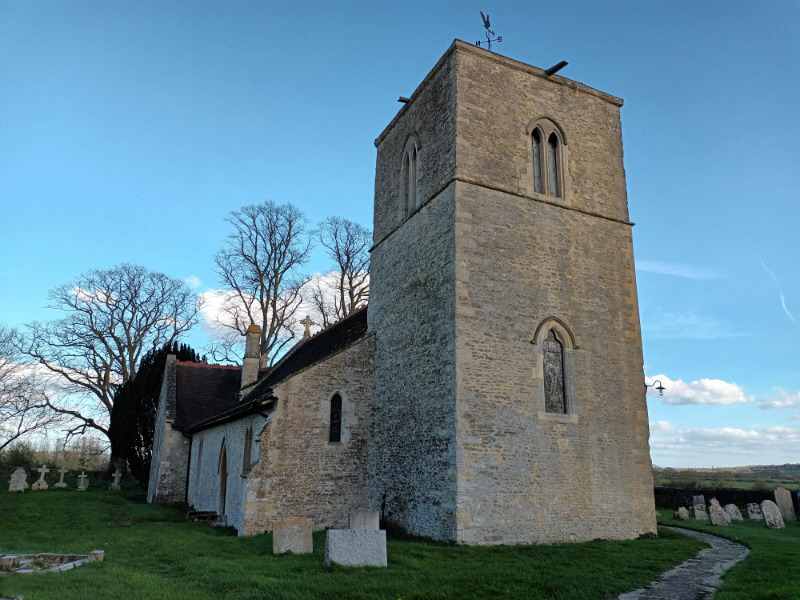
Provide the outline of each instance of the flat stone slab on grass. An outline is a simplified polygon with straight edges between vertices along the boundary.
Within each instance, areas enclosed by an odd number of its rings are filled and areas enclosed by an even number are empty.
[[[352,567],[370,566],[381,567],[387,567],[386,536],[385,530],[363,529],[349,529],[347,530],[328,530],[326,537],[325,560],[326,567],[335,564]]]
[[[290,518],[275,523],[273,526],[273,553],[278,554],[289,552],[296,554],[307,554],[313,552],[312,524],[311,520],[302,518]]]
[[[778,506],[773,502],[769,500],[766,500],[761,503],[761,508],[767,527],[770,528],[780,529],[785,528],[785,524]]]

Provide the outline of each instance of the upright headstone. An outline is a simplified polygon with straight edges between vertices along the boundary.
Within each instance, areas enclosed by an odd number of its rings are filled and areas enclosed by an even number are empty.
[[[742,515],[739,509],[736,505],[732,503],[725,505],[724,509],[729,518],[729,522],[732,521],[743,521]]]
[[[352,530],[379,530],[379,512],[376,510],[362,508],[351,512],[349,519],[349,528]]]
[[[386,534],[385,530],[365,529],[349,529],[347,530],[328,530],[326,535],[325,564],[329,566],[334,563],[345,566],[370,566],[387,567]]]
[[[674,518],[680,520],[688,520],[689,518],[689,512],[686,507],[681,506],[678,509],[674,514]]]
[[[31,490],[48,490],[48,485],[44,479],[45,474],[46,474],[51,470],[46,467],[46,465],[42,465],[41,469],[36,469],[40,474],[40,478],[33,485]]]
[[[113,475],[113,481],[109,488],[111,490],[117,490],[115,491],[121,490],[120,482],[122,473],[118,466]]]
[[[765,500],[760,505],[767,527],[770,528],[780,529],[786,527],[779,509],[775,503],[769,500]]]
[[[725,512],[719,503],[716,498],[712,498],[708,508],[708,516],[712,525],[719,526],[726,526],[729,524],[729,520]]]
[[[77,489],[80,491],[86,491],[87,489],[87,483],[86,481],[88,478],[85,473],[86,472],[82,472],[78,479],[79,480]]]
[[[28,486],[27,481],[26,483],[27,475],[25,469],[22,467],[18,467],[14,472],[11,477],[9,488],[9,491],[16,491],[23,492]]]
[[[789,521],[795,521],[796,519],[795,512],[792,500],[791,493],[785,488],[779,487],[774,491],[775,501],[780,511],[784,522]]]
[[[748,517],[750,521],[763,521],[763,515],[759,504],[755,503],[748,503],[747,506]]]
[[[302,518],[291,518],[274,523],[273,527],[273,554],[279,554],[291,551],[293,554],[305,554],[313,552],[312,524],[311,520]]]
[[[703,495],[697,495],[693,497],[692,512],[695,519],[705,521],[709,520],[708,514],[706,508],[705,499]]]
[[[54,487],[61,488],[66,488],[67,484],[64,482],[64,478],[65,474],[69,472],[66,468],[62,467],[59,470],[60,475],[60,479],[59,482],[54,485]]]

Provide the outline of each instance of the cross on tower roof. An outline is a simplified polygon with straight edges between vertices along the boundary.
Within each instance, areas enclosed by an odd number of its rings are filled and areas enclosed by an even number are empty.
[[[310,337],[310,327],[313,325],[317,325],[310,317],[308,314],[305,319],[299,322],[305,326],[305,331],[302,339],[306,339]]]

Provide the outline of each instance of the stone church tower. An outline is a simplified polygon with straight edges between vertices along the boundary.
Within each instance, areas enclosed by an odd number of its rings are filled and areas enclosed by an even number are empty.
[[[655,523],[641,339],[621,137],[620,99],[456,40],[378,139],[369,329],[375,336],[373,406],[368,445],[368,504],[381,509],[385,519],[417,535],[472,544],[548,542],[635,537],[655,530]]]

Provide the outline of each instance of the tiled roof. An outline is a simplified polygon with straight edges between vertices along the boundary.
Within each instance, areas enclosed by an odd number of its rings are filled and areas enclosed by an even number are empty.
[[[176,415],[173,426],[180,429],[190,426],[226,409],[236,403],[241,384],[241,366],[210,365],[205,363],[197,363],[176,361]],[[263,377],[267,371],[262,369],[258,377]]]
[[[272,367],[264,378],[260,380],[247,397],[253,399],[268,392],[271,393],[271,388],[288,377],[329,357],[348,347],[363,337],[367,332],[367,306],[365,305],[344,318],[324,329],[308,339],[299,342],[280,360]]]

